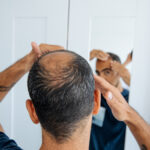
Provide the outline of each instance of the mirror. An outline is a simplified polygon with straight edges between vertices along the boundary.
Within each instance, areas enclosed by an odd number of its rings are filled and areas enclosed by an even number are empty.
[[[130,84],[132,73],[131,74],[132,65],[132,57],[134,53],[135,24],[136,18],[136,11],[135,7],[136,5],[136,1],[121,2],[117,1],[104,1],[90,1],[90,52],[89,51],[90,63],[94,73],[108,81],[111,85],[115,86],[119,90],[128,103],[129,101],[130,88]],[[97,116],[93,116],[93,121],[91,134],[90,147],[91,150],[93,149],[95,150],[102,149],[123,150],[125,146],[126,125],[122,122],[119,121],[114,118],[110,109],[106,102],[105,98],[101,95],[101,107]]]

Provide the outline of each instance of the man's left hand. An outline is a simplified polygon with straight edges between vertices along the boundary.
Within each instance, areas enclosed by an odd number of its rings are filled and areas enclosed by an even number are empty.
[[[39,45],[39,46],[34,42],[31,43],[32,48],[32,52],[30,53],[34,53],[37,57],[37,58],[46,53],[51,51],[60,50],[64,50],[64,47],[57,45],[42,44]]]

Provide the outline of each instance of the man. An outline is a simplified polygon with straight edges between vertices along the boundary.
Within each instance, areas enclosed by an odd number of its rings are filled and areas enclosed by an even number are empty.
[[[90,60],[95,59],[93,58],[97,58],[97,62],[96,63],[97,67],[95,68],[97,68],[96,73],[99,74],[99,68],[101,71],[100,67],[101,68],[100,66],[107,66],[108,68],[108,70],[106,70],[107,73],[107,71],[111,72],[111,70],[115,71],[119,76],[119,78],[122,78],[125,83],[129,86],[130,86],[130,74],[128,70],[127,68],[126,70],[126,66],[130,63],[131,63],[132,59],[133,51],[130,53],[128,55],[124,63],[121,64],[121,60],[120,60],[119,56],[115,55],[117,54],[109,53],[105,53],[105,52],[101,50],[93,49],[90,54]],[[104,78],[106,77],[106,81],[107,79],[111,84],[115,84],[113,83],[112,82],[113,79],[111,79],[107,78],[105,75]],[[118,82],[118,78],[115,77],[115,78]],[[105,71],[105,69],[104,71],[103,74]],[[114,59],[111,59],[112,58]]]
[[[51,150],[64,149],[74,150],[72,149],[81,150],[88,149],[90,132],[90,128],[91,124],[92,116],[86,118],[74,126],[77,120],[84,115],[88,114],[88,108],[93,108],[93,114],[97,114],[99,109],[99,94],[98,90],[101,90],[116,118],[117,119],[122,121],[129,122],[126,124],[134,130],[131,130],[137,139],[139,143],[148,149],[149,147],[150,129],[148,125],[139,117],[137,113],[132,109],[128,105],[118,91],[118,90],[105,81],[99,77],[95,76],[95,83],[96,89],[94,93],[93,83],[93,76],[91,76],[91,71],[87,63],[84,59],[80,57],[76,57],[76,54],[68,52],[66,53],[63,51],[58,51],[58,53],[50,53],[42,57],[36,62],[31,70],[28,80],[28,86],[32,101],[28,100],[27,103],[27,107],[32,120],[34,123],[38,123],[40,121],[42,125],[43,141],[41,149]],[[0,149],[8,149],[19,150],[22,149],[18,147],[15,142],[11,140],[2,132],[0,132]],[[89,99],[88,105],[83,105],[87,103],[84,99],[81,101],[79,99],[82,94],[83,90],[87,91],[86,87],[90,87],[88,89],[91,93],[85,93],[82,98]],[[7,73],[10,75],[14,75],[18,76],[18,71],[12,72],[11,69],[13,66],[8,69]],[[89,74],[90,80],[83,82],[86,80],[88,75],[85,75],[85,71]],[[55,66],[57,69],[58,74],[55,77]],[[77,107],[73,107],[71,104],[72,101],[74,106],[78,106],[76,111],[73,110]],[[12,76],[11,84],[13,80],[13,77],[15,82],[17,77]],[[21,71],[24,67],[24,64],[20,64]],[[137,124],[134,119],[134,114],[138,122]],[[35,74],[38,80],[33,79]],[[69,76],[69,75],[73,70],[76,71]],[[58,116],[52,114],[56,111]],[[58,61],[58,58],[62,62],[61,65]],[[75,65],[68,66],[71,62]],[[67,64],[67,69],[62,69],[66,65]],[[63,101],[64,96],[66,97],[66,101]],[[43,98],[41,99],[45,101],[40,101],[38,98]],[[76,79],[72,77],[78,75]],[[64,79],[67,84],[63,84]],[[90,97],[85,97],[85,95],[90,95]],[[83,112],[78,117],[79,112]],[[51,106],[52,110],[47,109]],[[90,83],[91,81],[91,85],[83,83]],[[54,94],[57,95],[55,100]],[[50,118],[52,122],[48,122]],[[75,60],[75,57],[80,59]],[[76,66],[81,66],[80,69]],[[73,97],[75,92],[76,97]],[[64,125],[64,130],[61,129]],[[46,78],[50,76],[53,78]],[[68,82],[72,80],[75,82]],[[71,94],[67,92],[72,91]],[[81,106],[84,108],[80,110]],[[70,126],[67,125],[69,121]],[[84,88],[80,91],[81,87]],[[67,117],[70,116],[71,120]],[[84,80],[80,80],[82,77]],[[72,89],[68,88],[72,86]],[[63,93],[59,92],[63,90]],[[92,100],[89,100],[91,96]],[[79,101],[73,101],[74,99]],[[91,106],[93,102],[94,106]],[[70,132],[66,132],[67,129]],[[19,65],[20,61],[17,62]],[[81,86],[78,87],[79,83]],[[63,126],[58,126],[58,124],[61,125]],[[95,97],[93,101],[93,96]],[[55,55],[56,61],[54,58]],[[81,83],[76,82],[80,81]],[[2,84],[5,86],[5,83]],[[78,88],[74,88],[77,86]],[[77,103],[81,102],[81,104]],[[67,108],[64,106],[68,106]]]
[[[34,64],[29,74],[28,81],[28,88],[31,100],[27,100],[26,105],[31,119],[36,124],[40,122],[42,129],[42,144],[40,149],[43,150],[88,150],[89,146],[90,131],[91,127],[92,118],[92,114],[97,114],[99,110],[100,104],[100,94],[98,90],[95,90],[93,74],[91,69],[87,61],[80,56],[72,52],[68,51],[61,50],[47,53],[39,58]],[[1,134],[0,148],[21,149],[3,133]]]
[[[114,118],[112,112],[103,96],[101,98],[101,109],[98,115],[97,116],[93,116],[93,120],[91,133],[90,146],[90,150],[124,150],[125,137],[125,133],[126,127],[125,123],[119,121]],[[97,58],[96,65],[96,73],[118,89],[127,101],[128,101],[129,94],[128,90],[122,88],[122,86],[120,80],[121,76],[128,84],[129,82],[129,74],[127,70],[121,63],[121,62],[120,58],[116,55],[112,53],[106,53],[100,50],[92,50],[90,54],[90,59]]]

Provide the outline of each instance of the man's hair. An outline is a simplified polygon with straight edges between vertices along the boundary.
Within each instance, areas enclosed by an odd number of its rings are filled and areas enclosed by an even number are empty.
[[[59,143],[63,142],[69,139],[75,130],[80,126],[80,122],[87,118],[92,112],[94,104],[94,80],[92,71],[87,61],[82,57],[75,53],[70,51],[61,50],[59,51],[50,52],[46,55],[50,55],[53,53],[63,53],[61,52],[69,53],[72,58],[68,63],[62,67],[55,68],[55,70],[46,70],[44,66],[40,62],[41,59],[44,59],[45,55],[41,57],[35,62],[32,68],[29,73],[28,80],[28,87],[29,93],[35,107],[36,112],[40,122],[43,128]]]
[[[113,53],[109,52],[106,53],[109,54],[112,59],[113,60],[119,62],[121,65],[121,60],[119,56]]]

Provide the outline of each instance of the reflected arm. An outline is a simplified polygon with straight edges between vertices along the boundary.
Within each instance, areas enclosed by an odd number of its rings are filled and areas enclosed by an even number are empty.
[[[123,65],[121,69],[123,70],[120,72],[120,75],[124,82],[129,86],[130,86],[130,79],[131,81],[130,77],[131,79],[130,72],[129,73],[128,69],[126,69]]]
[[[117,72],[118,72],[119,75],[128,86],[130,86],[130,77],[131,79],[130,73],[127,68],[126,69],[124,65],[119,63],[115,61],[112,61],[111,66],[112,70],[113,70]]]

